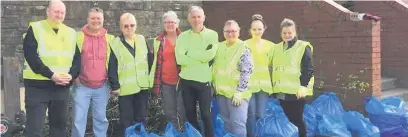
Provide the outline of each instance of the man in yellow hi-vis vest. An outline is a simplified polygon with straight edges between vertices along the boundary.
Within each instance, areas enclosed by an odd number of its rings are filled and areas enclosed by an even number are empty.
[[[69,103],[70,87],[72,80],[78,76],[80,63],[80,57],[79,50],[76,45],[76,31],[62,23],[64,21],[66,10],[64,3],[60,1],[51,1],[47,9],[47,19],[35,22],[31,22],[27,32],[23,39],[23,47],[25,60],[23,74],[25,90],[25,105],[27,116],[26,137],[42,137],[43,127],[47,109],[48,107],[49,124],[50,130],[49,132],[51,137],[63,137],[67,136],[68,104]]]
[[[108,68],[110,55],[111,53],[109,43],[114,37],[114,36],[107,33],[108,31],[103,26],[104,18],[102,9],[95,7],[90,9],[88,13],[87,23],[77,35],[77,43],[78,47],[81,52],[81,70],[78,78],[74,81],[76,86],[73,92],[73,120],[71,137],[84,137],[87,123],[88,113],[89,106],[92,104],[93,130],[95,137],[106,137],[109,124],[106,115],[106,109],[109,99],[108,77],[109,77]],[[115,87],[112,84],[111,87]]]
[[[314,79],[312,57],[313,49],[312,45],[308,42],[297,39],[295,22],[289,19],[284,19],[281,24],[281,35],[283,42],[281,42],[274,47],[272,61],[273,70],[272,71],[272,84],[273,92],[276,93],[276,98],[280,99],[280,103],[284,111],[288,118],[294,125],[298,127],[300,137],[306,137],[306,129],[305,125],[303,121],[303,111],[305,103],[304,97],[307,96],[313,95],[313,91]]]

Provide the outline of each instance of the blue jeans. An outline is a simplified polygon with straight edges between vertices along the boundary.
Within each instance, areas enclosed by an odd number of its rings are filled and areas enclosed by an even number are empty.
[[[234,134],[238,136],[246,136],[247,134],[246,126],[247,120],[248,107],[249,101],[246,99],[244,99],[241,105],[237,107],[233,106],[232,103],[232,99],[226,98],[227,97],[221,95],[217,95],[216,99],[219,107],[219,113],[221,117],[224,121],[224,130],[228,132]]]
[[[101,87],[96,89],[90,88],[85,85],[81,84],[76,84],[76,88],[73,94],[73,120],[71,137],[84,137],[87,123],[88,110],[91,102],[92,106],[93,126],[93,130],[95,137],[107,137],[107,131],[109,124],[106,115],[106,108],[108,103],[109,97],[109,90],[106,83]]]
[[[247,137],[254,137],[255,135],[255,131],[256,121],[264,116],[266,112],[267,104],[269,96],[268,93],[261,91],[260,92],[254,93],[251,98],[249,104],[248,111],[247,130]]]

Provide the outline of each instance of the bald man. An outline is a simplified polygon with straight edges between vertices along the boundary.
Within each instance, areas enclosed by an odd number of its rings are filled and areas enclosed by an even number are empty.
[[[23,39],[23,47],[25,60],[23,74],[25,90],[25,106],[27,115],[26,132],[26,137],[42,137],[43,129],[47,109],[48,107],[49,125],[50,128],[49,133],[51,137],[67,137],[68,106],[70,91],[70,87],[72,83],[72,79],[74,79],[78,76],[80,68],[80,53],[76,43],[76,34],[75,30],[63,24],[65,16],[66,10],[65,4],[60,1],[51,1],[46,11],[48,19],[35,22],[30,22],[29,27]]]

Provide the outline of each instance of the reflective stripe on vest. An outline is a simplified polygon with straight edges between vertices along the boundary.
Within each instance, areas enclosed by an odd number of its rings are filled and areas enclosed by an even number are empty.
[[[270,76],[269,68],[270,60],[270,53],[275,44],[267,40],[261,39],[261,43],[258,46],[254,40],[255,39],[249,39],[245,41],[245,42],[248,47],[251,51],[254,62],[254,67],[252,72],[250,81],[251,85],[249,88],[250,91],[254,93],[261,91],[271,94],[273,93],[272,88],[272,82]]]
[[[274,93],[279,93],[296,94],[301,85],[300,83],[301,67],[301,61],[306,47],[308,46],[311,48],[311,52],[313,52],[313,46],[308,42],[298,40],[292,47],[286,50],[283,49],[283,42],[279,43],[274,50],[274,56],[272,60],[273,65],[272,78],[272,85]],[[309,82],[307,95],[313,95],[314,75]]]
[[[122,42],[118,36],[113,40],[113,44],[111,46],[114,53],[117,58],[118,62],[118,75],[120,86],[120,94],[121,96],[134,94],[139,92],[144,89],[148,89],[150,86],[148,70],[147,53],[148,52],[144,36],[136,35],[136,45],[134,45],[135,51],[135,57],[132,55]]]
[[[216,55],[214,59],[213,70],[213,81],[216,91],[217,94],[222,95],[228,98],[232,98],[234,93],[239,91],[236,89],[240,79],[241,72],[238,71],[237,65],[240,60],[240,58],[246,48],[245,43],[240,40],[230,47],[227,47],[225,41],[220,43]],[[242,97],[249,99],[251,96],[252,92],[247,91],[243,91],[246,93]]]
[[[109,65],[110,51],[111,53],[110,46],[110,41],[114,40],[115,37],[114,36],[109,34],[105,34],[105,39],[107,46],[106,64],[106,68],[107,70]],[[80,52],[82,52],[83,48],[82,50],[84,38],[85,37],[83,32],[82,31],[78,31],[80,32],[77,32],[77,44]]]
[[[41,21],[29,23],[32,28],[33,32],[38,44],[37,52],[41,60],[45,66],[49,67],[52,72],[68,73],[72,65],[73,56],[74,56],[76,48],[76,35],[75,30],[63,24],[61,24],[57,33],[56,34],[46,20]],[[24,79],[46,80],[50,79],[39,74],[33,72],[27,62],[25,60],[23,74]],[[22,36],[25,37],[25,35]]]
[[[156,37],[153,42],[153,50],[154,50],[153,52],[154,58],[153,62],[149,76],[150,82],[151,80],[150,85],[150,87],[153,87],[155,74],[156,69],[157,65],[157,59],[158,55],[157,55],[160,45],[160,41],[156,39],[158,38]]]

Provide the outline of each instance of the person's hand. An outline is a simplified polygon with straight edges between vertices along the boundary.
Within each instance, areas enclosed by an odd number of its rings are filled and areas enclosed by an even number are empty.
[[[69,74],[65,73],[61,73],[62,75],[62,81],[63,79],[62,84],[66,85],[69,84],[72,79],[72,76]]]
[[[57,85],[61,85],[66,86],[64,85],[70,84],[68,83],[72,80],[72,76],[68,74],[64,73],[55,72],[51,78],[51,80],[55,82]]]
[[[115,90],[112,90],[111,93],[115,95],[119,95],[120,91],[119,89]]]
[[[243,98],[242,96],[243,92],[238,92],[234,93],[232,100],[232,105],[236,107],[240,106],[242,104]]]
[[[298,90],[296,94],[297,99],[304,98],[306,95],[308,88],[303,86],[301,86]]]

